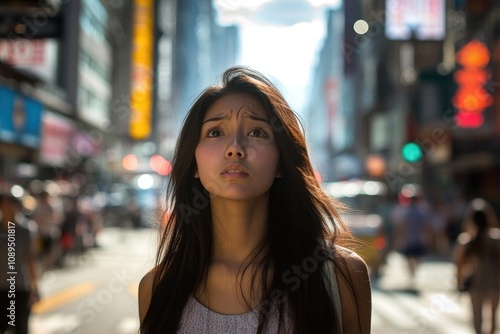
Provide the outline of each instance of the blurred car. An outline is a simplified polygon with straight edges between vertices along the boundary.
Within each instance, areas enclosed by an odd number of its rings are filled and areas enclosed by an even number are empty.
[[[351,181],[331,182],[326,182],[322,184],[328,194],[348,207],[347,213],[343,215],[343,219],[350,231],[358,242],[354,245],[354,249],[366,262],[370,270],[370,274],[376,278],[379,274],[380,267],[385,263],[387,243],[384,222],[381,216],[378,214],[380,205],[387,191],[386,185],[382,182],[366,180],[349,180]]]

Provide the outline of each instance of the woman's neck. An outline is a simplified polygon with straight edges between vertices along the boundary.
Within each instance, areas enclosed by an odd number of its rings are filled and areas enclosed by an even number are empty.
[[[211,203],[212,215],[213,237],[213,262],[222,263],[229,265],[240,266],[248,260],[250,255],[258,248],[265,236],[267,229],[268,205],[268,201],[259,200],[252,202],[229,201],[212,199]]]

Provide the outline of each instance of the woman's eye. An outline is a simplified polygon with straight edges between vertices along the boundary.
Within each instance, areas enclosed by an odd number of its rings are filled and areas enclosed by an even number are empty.
[[[267,135],[265,131],[261,129],[255,129],[251,131],[250,131],[249,135],[255,137],[266,137],[266,135]]]
[[[222,131],[221,131],[217,129],[209,129],[207,132],[207,136],[210,137],[217,137],[222,135],[223,134]]]

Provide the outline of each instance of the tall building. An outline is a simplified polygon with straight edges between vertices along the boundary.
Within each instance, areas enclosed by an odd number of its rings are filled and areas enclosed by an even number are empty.
[[[9,183],[23,182],[46,172],[57,174],[62,169],[71,168],[65,154],[70,145],[72,134],[77,129],[74,119],[75,105],[71,103],[72,87],[68,79],[76,72],[70,70],[71,65],[69,61],[62,61],[72,57],[67,53],[71,48],[70,26],[73,24],[65,18],[70,8],[61,5],[57,2],[18,1],[5,1],[0,4],[0,25],[0,94],[3,101],[0,105],[1,128],[0,143],[1,152],[0,163],[0,181]]]
[[[168,0],[162,0],[162,6],[170,8],[169,13],[175,12],[175,17],[169,16],[159,18],[159,26],[172,25],[172,36],[169,40],[170,42],[160,40],[160,46],[165,48],[165,56],[159,55],[160,74],[171,77],[171,83],[167,92],[158,94],[158,99],[165,99],[165,95],[169,95],[169,101],[159,100],[158,110],[162,110],[160,122],[166,126],[160,135],[162,142],[162,154],[168,156],[172,154],[174,144],[187,111],[202,90],[217,80],[219,75],[228,67],[235,65],[239,47],[239,32],[236,26],[222,26],[217,23],[216,17],[217,13],[211,0],[192,0],[176,1],[175,5]],[[170,73],[167,74],[168,62],[171,66]],[[163,85],[159,85],[159,89],[164,89]]]
[[[354,26],[356,21],[365,18],[365,12],[373,12],[373,8],[367,9],[371,3],[366,2],[362,5],[360,1],[344,1],[340,7],[328,11],[327,16],[325,41],[319,56],[319,61],[313,77],[313,88],[307,112],[307,127],[315,130],[306,132],[316,160],[316,167],[324,179],[331,181],[366,177],[365,158],[367,154],[367,131],[363,122],[368,114],[376,107],[378,90],[376,79],[376,72],[382,60],[381,53],[377,48],[380,38],[377,33],[367,37],[356,33]]]
[[[81,171],[85,174],[88,182],[95,182],[100,174],[107,172],[106,156],[109,138],[120,135],[112,121],[116,116],[110,111],[116,92],[113,87],[116,68],[113,62],[115,56],[114,49],[118,38],[126,39],[125,32],[120,30],[114,9],[108,2],[95,0],[61,2],[54,1],[9,1],[1,3],[2,17],[0,28],[0,70],[2,98],[9,102],[1,105],[2,127],[16,118],[15,124],[6,126],[0,139],[2,148],[0,178],[7,182],[27,183],[30,179],[69,179]]]
[[[336,172],[333,163],[335,151],[339,151],[345,143],[345,134],[346,129],[343,114],[345,110],[343,106],[344,72],[344,50],[335,46],[342,45],[344,38],[344,9],[340,8],[328,11],[327,18],[325,42],[320,52],[318,64],[313,75],[311,95],[306,110],[306,127],[315,131],[305,131],[313,154],[315,167],[325,180],[334,180]]]

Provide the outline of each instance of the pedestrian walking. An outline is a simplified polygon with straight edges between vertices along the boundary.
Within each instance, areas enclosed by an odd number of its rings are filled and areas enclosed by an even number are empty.
[[[277,88],[259,72],[243,67],[233,67],[224,72],[222,84],[206,88],[190,109],[178,139],[168,191],[170,215],[162,233],[157,264],[139,283],[139,312],[141,320],[141,333],[327,333],[362,334],[370,332],[371,310],[371,293],[367,266],[357,254],[340,245],[350,236],[340,218],[338,205],[323,191],[315,176],[308,153],[305,138],[295,115]]]
[[[491,205],[483,199],[477,198],[470,202],[470,211],[463,225],[464,231],[458,236],[453,256],[456,267],[456,280],[458,290],[467,292],[470,297],[474,329],[476,334],[494,334],[497,324],[497,311],[500,295],[500,231],[497,218]],[[483,312],[487,310],[487,319],[483,318]]]
[[[89,234],[90,226],[89,218],[80,211],[79,206],[79,196],[68,196],[66,200],[66,209],[64,214],[64,218],[61,229],[61,243],[62,253],[61,264],[64,264],[64,260],[68,260],[70,256],[77,260],[81,258],[86,250],[85,239],[87,234]]]
[[[50,201],[50,196],[47,191],[43,191],[38,198],[36,207],[32,214],[32,218],[38,225],[39,235],[41,248],[40,253],[43,272],[53,269],[56,262],[56,254],[58,250],[60,238],[60,229],[58,225],[56,212],[54,207]]]
[[[407,205],[399,207],[399,213],[395,221],[395,239],[396,250],[402,254],[405,258],[407,262],[411,288],[414,288],[415,282],[416,272],[423,256],[427,253],[430,231],[430,227],[429,216],[426,209],[419,202],[418,196],[416,195],[409,198]]]
[[[29,228],[23,225],[19,216],[21,205],[19,200],[8,191],[2,191],[0,194],[0,214],[1,218],[0,237],[0,262],[1,266],[0,277],[0,306],[3,313],[0,322],[0,333],[5,333],[8,329],[10,333],[25,334],[29,332],[29,318],[32,305],[38,301],[37,270],[35,257],[32,245],[32,240]]]

